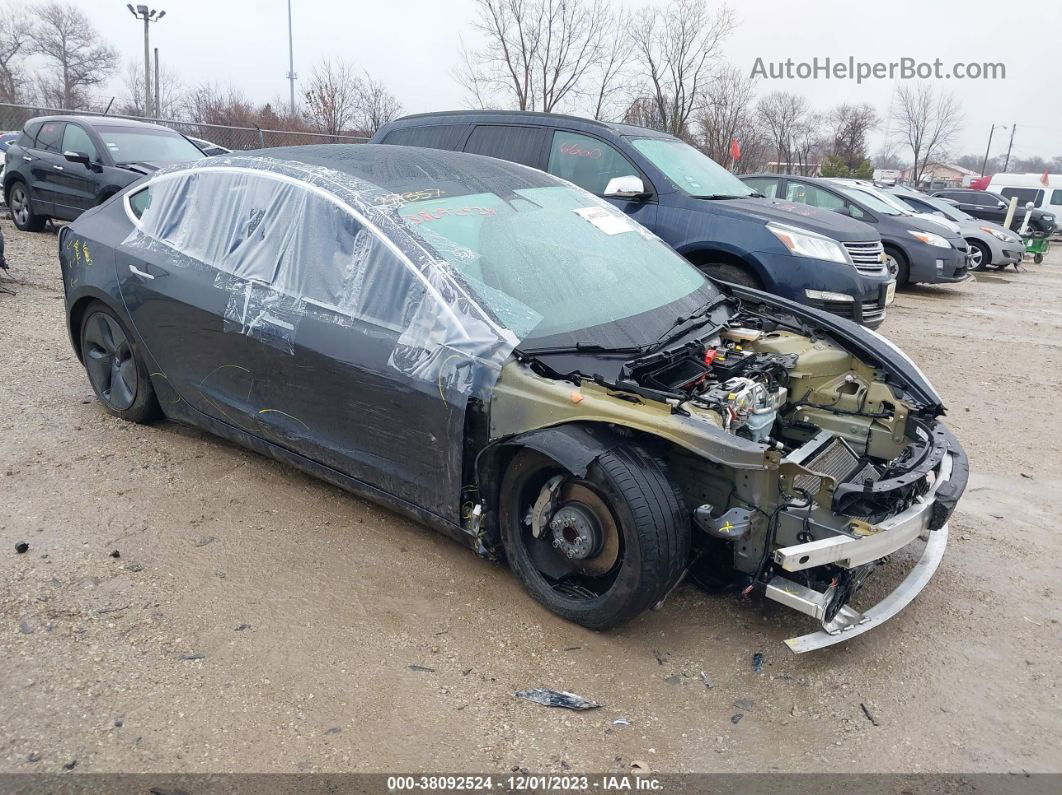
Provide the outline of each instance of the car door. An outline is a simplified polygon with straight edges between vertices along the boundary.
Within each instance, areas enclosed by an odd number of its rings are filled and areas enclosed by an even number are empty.
[[[72,219],[96,204],[97,185],[102,175],[102,161],[96,146],[86,129],[77,123],[68,122],[65,127],[60,148],[62,162],[56,164],[55,170],[57,174],[54,179],[55,189],[55,215],[61,218]],[[66,160],[66,152],[85,155],[90,159],[87,164]]]
[[[552,133],[546,169],[549,173],[567,180],[588,191],[603,198],[645,226],[654,228],[657,216],[657,202],[652,198],[653,187],[644,174],[625,156],[617,148],[597,137],[565,129],[556,129]],[[611,179],[633,176],[641,180],[650,197],[632,198],[604,196]]]
[[[298,231],[282,264],[277,288],[303,301],[295,334],[294,359],[295,373],[292,386],[273,407],[289,425],[292,446],[300,453],[345,474],[459,524],[457,509],[463,452],[464,400],[452,400],[443,381],[411,377],[400,365],[407,329],[419,312],[435,318],[445,313],[434,309],[424,312],[432,298],[412,267],[374,231],[368,229],[345,208],[318,194],[309,194],[302,208]]]
[[[46,121],[39,128],[32,147],[29,151],[28,169],[30,186],[37,212],[41,214],[50,215],[54,214],[59,193],[59,179],[63,170],[62,165],[66,162],[60,151],[65,126],[65,122],[57,121]]]
[[[271,289],[281,249],[290,232],[291,209],[270,181],[249,174],[206,171],[168,175],[123,198],[136,230],[116,250],[116,270],[122,296],[132,321],[154,363],[153,375],[163,399],[174,402],[179,412],[187,407],[269,440],[284,443],[290,432],[282,416],[261,410],[282,404],[282,394],[294,379],[292,307]]]

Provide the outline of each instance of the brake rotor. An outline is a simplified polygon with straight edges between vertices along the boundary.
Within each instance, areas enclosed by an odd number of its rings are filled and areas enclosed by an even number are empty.
[[[561,536],[561,542],[555,545],[562,554],[572,553],[581,557],[572,557],[571,561],[582,573],[594,576],[606,575],[615,565],[619,557],[620,547],[619,529],[606,503],[594,491],[578,483],[568,483],[562,487],[558,501],[558,507],[551,520],[548,531],[556,539],[566,523],[570,532],[567,538]],[[553,524],[558,518],[562,521],[561,530],[554,529]],[[584,524],[588,518],[593,526],[589,529]],[[588,538],[588,529],[596,537]],[[584,550],[588,553],[586,557],[581,556]]]

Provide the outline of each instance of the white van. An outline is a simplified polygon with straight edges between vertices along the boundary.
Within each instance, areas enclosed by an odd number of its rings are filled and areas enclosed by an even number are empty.
[[[1048,174],[1048,187],[1043,186],[1043,174],[994,174],[987,189],[988,191],[1000,194],[1009,200],[1012,196],[1018,196],[1019,206],[1023,206],[1028,202],[1032,201],[1035,207],[1054,214],[1056,219],[1056,226],[1062,226],[1062,174]]]

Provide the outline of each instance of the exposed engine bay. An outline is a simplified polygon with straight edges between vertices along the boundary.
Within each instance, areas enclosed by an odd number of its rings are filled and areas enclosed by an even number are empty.
[[[952,434],[936,419],[943,410],[930,386],[905,380],[885,355],[857,355],[839,336],[759,307],[757,312],[735,311],[723,325],[692,342],[629,359],[613,377],[561,372],[529,359],[531,381],[519,385],[522,393],[541,391],[536,403],[557,402],[558,418],[608,424],[612,432],[633,437],[667,461],[671,477],[683,496],[695,532],[694,553],[686,575],[705,587],[758,592],[821,621],[823,632],[791,640],[791,649],[804,651],[834,642],[836,636],[898,612],[925,583],[913,583],[886,608],[864,613],[851,606],[856,593],[891,553],[922,537],[930,537],[928,579],[944,550],[946,521],[966,482],[966,461]],[[504,373],[493,414],[498,425],[507,424],[505,395],[508,380]],[[510,418],[519,423],[541,421],[536,412]],[[557,380],[578,388],[569,395]]]

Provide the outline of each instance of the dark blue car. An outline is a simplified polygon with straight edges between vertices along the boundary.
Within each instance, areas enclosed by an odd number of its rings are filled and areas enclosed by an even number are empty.
[[[875,229],[860,221],[794,203],[765,199],[707,156],[677,138],[645,128],[554,114],[488,111],[469,111],[413,115],[382,127],[371,142],[461,151],[496,157],[550,172],[610,201],[653,232],[711,277],[760,289],[875,327],[881,324],[894,292],[894,282],[885,264],[881,237]]]

